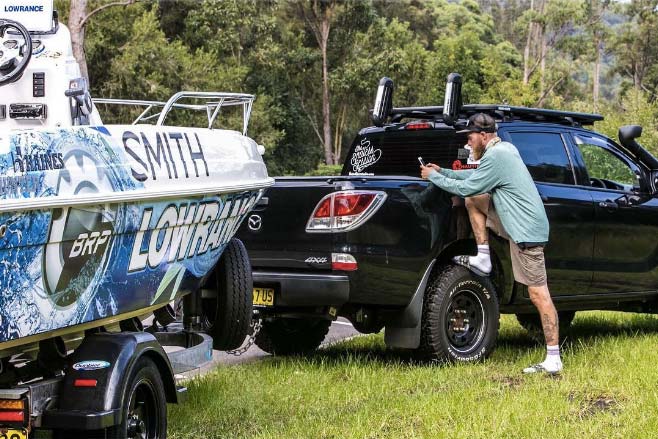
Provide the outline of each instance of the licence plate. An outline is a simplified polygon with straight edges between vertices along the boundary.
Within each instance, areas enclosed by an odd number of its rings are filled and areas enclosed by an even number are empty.
[[[253,305],[274,306],[274,288],[253,288]]]
[[[23,429],[4,429],[0,428],[0,439],[26,439],[28,438],[27,433],[27,431]]]

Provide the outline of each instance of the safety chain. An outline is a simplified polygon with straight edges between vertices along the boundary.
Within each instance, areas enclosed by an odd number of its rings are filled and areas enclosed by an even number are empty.
[[[247,341],[243,346],[231,351],[226,351],[227,354],[235,356],[240,356],[247,352],[250,348],[255,342],[256,337],[260,331],[262,327],[262,319],[258,317],[254,316],[250,324],[251,332]]]

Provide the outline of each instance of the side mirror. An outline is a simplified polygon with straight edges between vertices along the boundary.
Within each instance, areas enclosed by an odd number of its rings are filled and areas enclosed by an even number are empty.
[[[462,98],[461,94],[462,86],[462,77],[457,73],[450,73],[447,78],[443,109],[443,116],[444,122],[448,125],[454,125],[459,116],[459,111],[462,105]]]
[[[374,124],[379,127],[383,126],[391,112],[392,108],[392,100],[394,88],[393,81],[387,77],[383,77],[379,82],[374,106],[371,117]]]

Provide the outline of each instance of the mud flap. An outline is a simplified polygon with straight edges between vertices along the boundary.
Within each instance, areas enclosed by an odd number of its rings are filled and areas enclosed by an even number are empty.
[[[420,344],[421,326],[421,319],[424,295],[427,284],[436,260],[433,260],[428,266],[410,302],[391,323],[387,324],[385,328],[385,343],[387,347],[401,348],[406,349],[414,349],[418,348]]]

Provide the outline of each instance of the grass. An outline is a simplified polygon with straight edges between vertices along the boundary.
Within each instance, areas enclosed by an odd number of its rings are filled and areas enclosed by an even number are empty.
[[[533,343],[512,316],[503,316],[497,350],[486,362],[478,364],[438,366],[415,364],[403,354],[386,350],[381,335],[361,337],[327,348],[310,357],[270,358],[251,364],[219,368],[212,373],[189,382],[189,399],[185,404],[169,407],[169,438],[561,438],[603,438],[658,437],[658,316],[605,312],[584,312],[578,314],[562,347],[565,370],[559,378],[521,375],[521,368],[543,359],[544,348]]]

